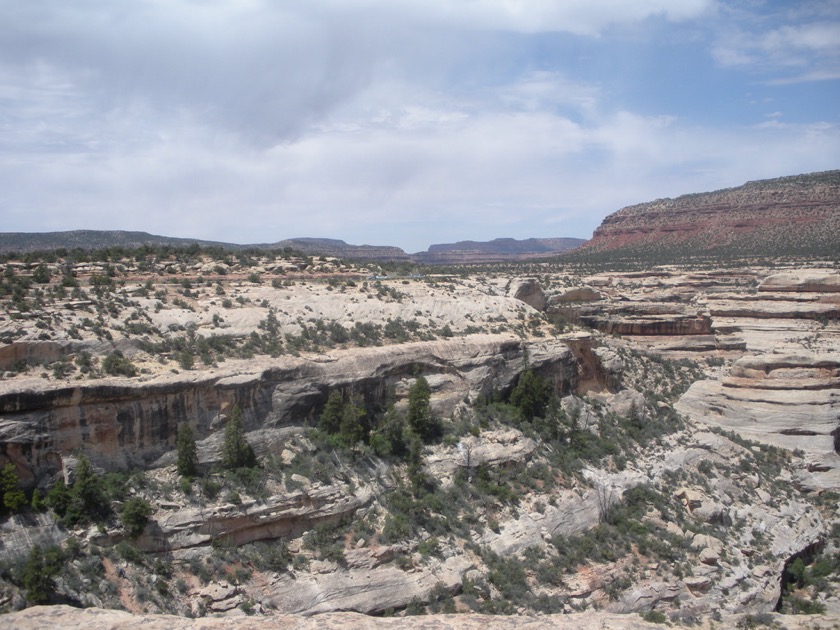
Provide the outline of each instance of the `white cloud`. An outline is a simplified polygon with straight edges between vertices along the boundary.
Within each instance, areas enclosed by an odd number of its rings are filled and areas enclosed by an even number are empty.
[[[712,0],[638,0],[632,3],[621,0],[569,0],[562,2],[554,0],[475,0],[460,2],[452,2],[448,0],[394,0],[390,4],[390,10],[417,17],[470,28],[511,30],[529,33],[553,31],[566,32],[582,35],[596,35],[610,26],[635,23],[653,16],[661,16],[672,21],[681,21],[699,17],[712,9]],[[344,4],[344,0],[334,0],[333,5]]]
[[[834,20],[803,23],[789,23],[762,30],[754,30],[746,26],[730,26],[719,36],[712,49],[713,56],[720,65],[730,67],[750,67],[759,71],[774,73],[784,72],[786,76],[770,79],[769,83],[778,85],[812,81],[832,80],[840,77],[840,21]]]
[[[680,113],[619,103],[603,73],[580,79],[568,71],[579,58],[526,56],[518,47],[534,32],[563,32],[608,39],[611,25],[633,25],[654,16],[673,21],[698,19],[716,8],[710,1],[514,1],[322,0],[295,4],[255,0],[236,2],[27,2],[8,0],[0,5],[0,215],[6,230],[118,228],[241,242],[271,241],[294,236],[331,236],[358,243],[390,243],[415,251],[442,240],[542,234],[588,236],[604,215],[628,203],[741,183],[748,179],[836,167],[840,157],[840,133],[835,125],[789,125],[773,118],[756,127],[724,128],[693,123]],[[732,59],[763,59],[787,48],[822,55],[832,50],[829,34],[803,28],[731,46]]]

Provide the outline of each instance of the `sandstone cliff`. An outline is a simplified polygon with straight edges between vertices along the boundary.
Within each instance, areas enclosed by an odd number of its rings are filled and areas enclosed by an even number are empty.
[[[576,252],[583,257],[600,254],[612,257],[642,256],[649,260],[672,260],[676,262],[686,256],[720,255],[731,256],[837,255],[836,234],[840,233],[840,170],[749,182],[742,186],[708,193],[684,195],[675,199],[663,199],[627,207],[606,217],[589,242]]]
[[[295,426],[312,422],[333,389],[352,391],[363,397],[367,406],[384,410],[388,402],[397,402],[408,390],[403,384],[417,374],[424,374],[432,385],[434,407],[442,415],[449,415],[457,403],[508,389],[524,366],[527,354],[531,367],[549,379],[558,393],[573,391],[578,383],[578,363],[572,351],[561,339],[524,343],[511,337],[480,335],[446,341],[420,342],[394,346],[353,349],[310,358],[287,357],[254,361],[201,375],[167,375],[140,384],[127,379],[111,379],[68,386],[32,381],[26,387],[17,382],[0,383],[0,454],[15,464],[21,477],[30,484],[61,471],[63,458],[83,448],[97,465],[109,470],[147,467],[173,448],[178,425],[188,422],[200,440],[223,427],[223,417],[236,404],[243,411],[247,428]],[[576,337],[573,344],[579,349],[582,340]]]

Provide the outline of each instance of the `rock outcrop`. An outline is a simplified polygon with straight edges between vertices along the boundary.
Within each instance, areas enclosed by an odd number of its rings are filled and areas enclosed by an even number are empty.
[[[776,355],[747,356],[734,362],[729,375],[719,380],[705,380],[694,383],[676,405],[676,409],[695,419],[729,430],[733,430],[747,438],[793,450],[798,448],[809,456],[815,469],[820,469],[822,481],[817,484],[831,486],[840,480],[840,457],[837,453],[837,436],[840,429],[840,355]]]
[[[707,335],[711,333],[711,317],[696,307],[677,304],[627,303],[603,303],[597,302],[584,306],[565,308],[561,306],[552,298],[548,313],[562,315],[571,321],[580,323],[608,334],[631,335],[682,336]]]
[[[649,259],[678,262],[686,255],[719,254],[737,256],[756,254],[777,256],[820,253],[831,255],[836,252],[836,234],[840,232],[840,170],[749,182],[739,187],[705,193],[684,195],[674,199],[663,199],[624,208],[605,218],[591,240],[576,251],[575,255],[645,256]]]
[[[333,389],[351,390],[363,396],[369,408],[384,408],[388,395],[407,395],[408,386],[418,369],[431,383],[433,407],[442,415],[449,415],[459,402],[510,388],[529,357],[530,366],[552,382],[557,391],[573,391],[579,380],[578,360],[572,350],[560,339],[526,343],[506,336],[476,335],[467,338],[338,351],[324,357],[265,359],[223,371],[163,376],[147,382],[113,379],[68,386],[32,381],[23,389],[18,382],[0,390],[0,455],[15,463],[21,478],[28,480],[43,479],[62,469],[62,458],[83,447],[95,465],[110,470],[149,466],[173,448],[179,422],[189,422],[199,441],[220,430],[225,416],[236,404],[242,410],[247,430],[298,425],[315,417]],[[575,348],[592,343],[576,336]]]

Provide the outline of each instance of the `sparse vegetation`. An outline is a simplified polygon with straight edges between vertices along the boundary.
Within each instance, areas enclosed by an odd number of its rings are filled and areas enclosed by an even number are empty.
[[[729,372],[738,353],[721,347],[712,354],[660,351],[657,346],[586,330],[572,305],[562,313],[540,314],[510,298],[512,278],[534,277],[546,291],[582,286],[597,265],[592,259],[561,263],[533,262],[433,269],[353,263],[284,252],[153,249],[64,254],[51,260],[3,258],[0,288],[4,344],[20,339],[58,342],[55,356],[43,361],[33,353],[6,367],[5,378],[36,379],[51,393],[77,380],[119,376],[154,382],[199,383],[211,392],[198,403],[173,395],[155,411],[154,432],[130,413],[122,417],[112,440],[127,451],[154,443],[156,467],[148,472],[113,472],[113,460],[88,446],[102,426],[93,414],[85,418],[81,446],[47,474],[22,483],[12,463],[0,470],[3,516],[23,513],[8,523],[56,519],[73,550],[41,544],[33,555],[3,556],[0,580],[23,590],[28,603],[68,601],[82,605],[120,606],[126,597],[142,610],[190,614],[216,613],[206,596],[199,607],[197,590],[215,581],[237,587],[242,611],[256,614],[267,605],[252,594],[275,580],[297,579],[310,570],[314,579],[337,566],[351,575],[366,563],[391,564],[416,581],[456,556],[473,568],[455,585],[437,584],[393,614],[475,611],[498,614],[549,613],[632,600],[632,586],[652,582],[708,589],[639,611],[651,623],[693,623],[690,601],[705,601],[708,592],[725,603],[758,596],[760,567],[776,565],[769,551],[780,535],[740,509],[767,493],[768,522],[794,529],[793,515],[818,509],[830,523],[837,497],[803,498],[788,476],[802,456],[719,432],[714,436],[736,455],[718,456],[714,442],[674,411],[673,403],[695,380]],[[787,565],[782,611],[815,614],[838,585],[837,542],[828,537],[824,549]],[[363,348],[436,340],[436,344],[399,349],[423,358],[415,366],[396,364],[359,379],[350,367],[328,385],[307,383],[303,372],[328,367]],[[189,558],[140,551],[181,510],[218,514],[212,528],[192,534]],[[491,366],[472,356],[469,377],[445,358],[470,334],[495,334],[501,359]],[[301,390],[280,401],[268,388],[244,395],[233,382],[261,369],[264,384],[301,379]],[[635,302],[649,287],[646,274],[612,274],[605,289]],[[695,574],[703,536],[724,542],[707,585]],[[756,271],[714,277],[716,290],[756,292]],[[830,317],[816,320],[802,348],[824,348],[837,323]],[[571,595],[582,570],[593,577],[591,593]],[[568,347],[574,351],[566,363],[545,355],[546,348]],[[718,513],[691,506],[694,496],[724,504]],[[237,546],[255,521],[266,539]],[[260,415],[269,403],[288,409],[264,425]],[[486,368],[480,392],[462,384]],[[679,467],[663,457],[679,451]],[[95,471],[85,453],[107,469]],[[561,511],[575,509],[574,526]],[[765,618],[747,615],[751,625]]]

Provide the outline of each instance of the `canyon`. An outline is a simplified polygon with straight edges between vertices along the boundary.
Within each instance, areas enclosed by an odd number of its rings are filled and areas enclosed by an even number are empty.
[[[15,487],[3,486],[5,512],[0,519],[0,608],[11,625],[201,627],[416,626],[661,627],[664,623],[708,627],[836,627],[840,620],[840,272],[835,243],[826,241],[837,210],[836,172],[762,182],[625,209],[608,217],[589,244],[561,259],[487,262],[476,266],[399,268],[295,251],[216,252],[198,247],[74,258],[70,255],[3,258],[0,321],[0,467],[12,473]],[[55,488],[74,493],[92,472],[98,480],[98,516],[68,518]],[[786,257],[765,257],[785,216],[794,220],[811,253],[796,235]],[[229,465],[229,442],[239,426],[257,466]],[[29,569],[37,560],[51,591],[39,602]],[[193,471],[182,469],[182,437],[194,441]],[[726,209],[729,241],[708,229]],[[670,260],[637,260],[648,246],[673,255]],[[148,509],[132,521],[127,508]]]

